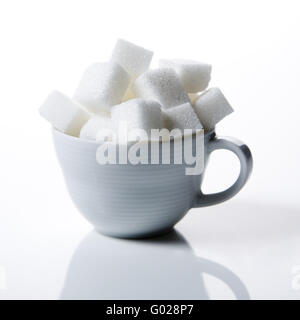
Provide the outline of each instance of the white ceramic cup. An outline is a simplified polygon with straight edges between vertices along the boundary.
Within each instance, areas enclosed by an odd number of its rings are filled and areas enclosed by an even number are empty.
[[[210,153],[217,149],[226,149],[232,151],[238,156],[241,166],[239,177],[229,189],[215,194],[202,194],[201,187],[205,170],[199,175],[185,175],[185,164],[142,164],[134,165],[130,164],[122,165],[118,164],[100,165],[96,160],[96,153],[100,143],[96,141],[90,141],[70,136],[53,129],[54,143],[58,159],[62,169],[67,187],[73,202],[86,219],[100,232],[107,235],[124,238],[139,238],[155,236],[170,231],[173,227],[191,208],[208,206],[220,203],[234,196],[245,184],[252,170],[252,158],[250,150],[244,143],[232,138],[221,138],[216,136],[214,130],[205,133],[204,140],[204,163],[206,168]]]

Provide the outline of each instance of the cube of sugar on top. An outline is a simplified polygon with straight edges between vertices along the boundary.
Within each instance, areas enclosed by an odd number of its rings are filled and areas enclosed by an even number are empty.
[[[40,115],[50,122],[54,127],[60,131],[73,136],[78,136],[80,131],[82,127],[89,119],[89,115],[86,111],[82,109],[80,105],[73,101],[63,94],[57,91],[53,91],[47,98],[39,110]]]
[[[136,79],[132,86],[132,90],[134,94],[139,97],[146,99],[150,99],[158,101],[161,105],[163,109],[165,109],[179,105],[189,102],[189,98],[182,85],[177,75],[173,69],[169,68],[161,68],[159,69],[149,70],[144,73]]]
[[[209,83],[211,75],[211,68],[212,68],[210,64],[203,63],[190,60],[165,60],[163,59],[159,61],[159,67],[166,67],[174,69],[179,77],[185,89],[188,93],[194,93],[205,90]]]
[[[199,93],[190,93],[188,94],[191,104],[193,105],[194,103],[198,98],[201,94]]]
[[[115,130],[119,129],[120,122],[126,122],[127,127],[129,132],[134,129],[142,129],[146,131],[149,136],[151,129],[162,129],[162,116],[160,104],[155,101],[139,99],[133,99],[128,101],[112,107],[111,112],[111,119]]]
[[[112,60],[122,66],[130,76],[132,80],[133,80],[141,74],[148,69],[153,56],[153,52],[136,45],[124,40],[119,39],[116,44],[112,54]]]
[[[112,124],[110,116],[110,114],[100,114],[92,117],[88,120],[82,128],[80,132],[80,138],[87,139],[96,140],[97,135],[100,130],[103,129],[112,129]]]
[[[194,108],[199,117],[201,122],[206,130],[213,129],[217,123],[223,119],[226,116],[233,112],[233,110],[219,88],[211,88],[205,92],[196,100],[194,104]]]
[[[132,91],[130,87],[129,87],[125,93],[124,97],[122,98],[122,102],[125,102],[132,99],[136,98],[136,97]]]
[[[83,105],[89,111],[93,113],[105,112],[109,111],[111,106],[115,105],[120,103],[130,83],[130,76],[121,66],[113,62],[107,63],[96,63],[87,68],[87,69],[83,75],[78,87],[73,98]]]
[[[164,115],[163,117],[164,121],[164,125],[167,129],[171,130],[175,129],[179,129],[183,131],[185,129],[202,129],[203,127],[198,117],[190,103],[187,103],[182,105],[171,108],[168,109],[163,111]]]

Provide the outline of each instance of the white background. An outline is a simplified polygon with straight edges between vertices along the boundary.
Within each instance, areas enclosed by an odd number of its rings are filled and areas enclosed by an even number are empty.
[[[58,298],[71,257],[81,239],[91,230],[91,226],[80,216],[68,197],[52,144],[49,125],[38,114],[38,108],[51,90],[57,89],[71,96],[83,71],[90,63],[108,60],[117,37],[123,38],[155,51],[153,66],[159,58],[188,58],[211,63],[213,68],[211,85],[220,87],[236,112],[217,126],[217,134],[231,135],[245,141],[254,153],[254,173],[244,190],[229,202],[213,208],[193,210],[177,227],[190,243],[196,255],[221,263],[238,275],[246,285],[251,298],[300,298],[300,290],[293,289],[293,271],[300,263],[300,181],[299,119],[300,115],[299,83],[300,75],[300,1],[201,1],[197,0],[173,1],[74,1],[57,0],[45,1],[0,1],[0,102],[1,106],[0,191],[0,280],[5,278],[0,285],[0,298]],[[229,152],[218,152],[213,156],[206,179],[205,191],[220,190],[230,184],[238,173],[238,162]],[[216,281],[207,278],[208,291],[214,298],[231,298],[230,292]]]

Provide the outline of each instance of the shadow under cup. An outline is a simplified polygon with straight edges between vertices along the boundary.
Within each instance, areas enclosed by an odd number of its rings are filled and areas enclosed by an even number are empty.
[[[191,208],[217,204],[234,196],[245,184],[250,174],[252,167],[252,158],[249,148],[240,141],[230,138],[218,138],[213,130],[204,134],[204,147],[201,156],[204,161],[204,169],[202,173],[197,175],[186,175],[186,163],[178,164],[171,163],[174,156],[174,141],[170,143],[170,152],[171,164],[161,164],[161,158],[159,164],[108,164],[102,165],[97,162],[96,155],[101,142],[86,140],[70,136],[53,129],[53,134],[55,149],[65,180],[70,195],[75,205],[86,219],[101,233],[115,237],[128,238],[139,238],[155,236],[169,231]],[[201,186],[205,169],[210,153],[217,149],[228,149],[235,153],[239,158],[241,165],[240,175],[236,182],[228,189],[219,193],[206,195],[202,193]],[[194,134],[190,139],[196,139]],[[193,142],[193,148],[197,145]]]

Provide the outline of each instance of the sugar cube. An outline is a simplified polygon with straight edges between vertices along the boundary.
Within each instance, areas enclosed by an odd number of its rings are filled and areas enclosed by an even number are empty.
[[[159,66],[163,68],[171,68],[175,70],[183,86],[188,93],[196,93],[205,90],[209,84],[211,72],[211,65],[191,60],[167,60],[163,59],[159,61]]]
[[[194,103],[198,98],[201,94],[199,93],[190,93],[188,94],[191,104],[193,105]]]
[[[165,109],[179,105],[189,102],[189,98],[182,85],[177,75],[173,69],[169,68],[160,68],[153,70],[149,70],[144,73],[135,80],[132,87],[133,92],[139,97],[146,99],[150,99],[158,101],[164,109]]]
[[[109,111],[111,106],[115,105],[120,103],[130,83],[130,76],[121,66],[113,62],[109,62],[107,63],[96,63],[87,68],[87,69],[83,75],[78,87],[74,94],[74,98],[91,112],[94,113],[105,112]]]
[[[112,54],[112,60],[122,66],[130,76],[132,80],[133,80],[141,74],[146,70],[147,70],[149,66],[153,56],[153,52],[136,45],[125,40],[119,39],[116,44]]]
[[[80,131],[82,127],[89,119],[89,115],[86,111],[82,109],[80,105],[58,91],[53,91],[47,98],[39,110],[40,115],[50,122],[54,127],[60,131],[73,136],[78,136]]]
[[[100,114],[92,117],[88,120],[82,128],[80,132],[80,138],[87,139],[96,140],[97,134],[101,129],[112,129],[112,125],[111,121],[110,114],[104,114],[100,115]]]
[[[190,103],[185,103],[185,104],[171,108],[168,109],[163,111],[164,115],[164,125],[167,129],[171,130],[175,129],[179,129],[183,131],[185,129],[202,129],[203,127],[198,117]]]
[[[132,91],[131,86],[129,86],[129,87],[125,93],[124,97],[122,98],[122,102],[125,102],[132,99],[136,98],[135,94]]]
[[[118,129],[120,122],[126,122],[128,131],[136,129],[141,129],[145,130],[149,135],[152,128],[153,129],[162,129],[162,116],[160,104],[155,101],[151,100],[133,99],[112,107],[111,112],[111,117],[114,129]]]
[[[194,104],[194,108],[199,117],[201,122],[206,130],[213,129],[217,123],[223,119],[226,116],[233,112],[232,108],[219,88],[211,88],[206,91],[196,100]]]

